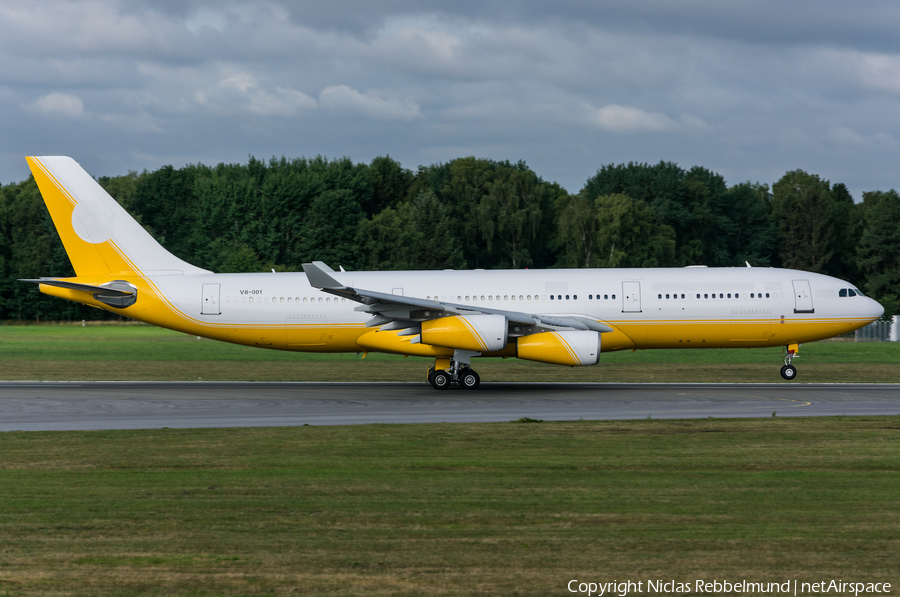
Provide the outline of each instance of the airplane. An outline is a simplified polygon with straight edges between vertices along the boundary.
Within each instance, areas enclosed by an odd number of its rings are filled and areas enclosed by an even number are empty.
[[[598,363],[601,353],[618,350],[785,347],[781,377],[794,380],[800,344],[844,334],[867,325],[883,315],[883,307],[847,282],[821,274],[786,269],[751,267],[713,268],[692,265],[684,268],[421,271],[336,271],[320,261],[302,264],[305,272],[221,274],[190,265],[167,251],[71,157],[30,157],[26,158],[77,276],[32,279],[45,294],[85,304],[158,326],[216,340],[271,349],[307,352],[378,352],[434,358],[426,376],[434,389],[479,387],[480,377],[472,367],[473,357],[509,357],[568,366],[589,366]]]

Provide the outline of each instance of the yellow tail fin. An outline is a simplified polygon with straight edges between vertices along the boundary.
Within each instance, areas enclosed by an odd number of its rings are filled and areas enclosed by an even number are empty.
[[[26,158],[58,232],[78,277],[93,276],[145,276],[208,272],[187,263],[168,252],[136,221],[89,175],[71,157],[30,157]]]

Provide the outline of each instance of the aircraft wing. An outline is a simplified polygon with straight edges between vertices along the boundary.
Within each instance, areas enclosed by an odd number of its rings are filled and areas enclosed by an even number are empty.
[[[610,327],[591,318],[575,315],[546,315],[505,310],[473,305],[466,305],[384,293],[345,286],[331,276],[334,271],[322,262],[302,264],[310,285],[325,292],[360,303],[356,310],[370,313],[376,316],[365,324],[370,327],[381,326],[385,329],[407,329],[424,320],[448,316],[480,313],[504,315],[510,323],[534,326],[534,333],[541,331],[570,329],[591,330],[603,333],[615,331]]]

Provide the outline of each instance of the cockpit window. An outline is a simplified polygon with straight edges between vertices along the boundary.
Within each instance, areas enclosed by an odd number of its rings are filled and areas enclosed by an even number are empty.
[[[857,296],[857,294],[853,288],[849,289],[849,295],[850,297]]]
[[[855,292],[857,295],[862,297],[865,296],[859,289],[858,289],[855,288],[850,291],[852,292],[856,291]]]
[[[847,297],[848,295],[848,290],[846,289],[840,289],[839,292],[839,297]]]

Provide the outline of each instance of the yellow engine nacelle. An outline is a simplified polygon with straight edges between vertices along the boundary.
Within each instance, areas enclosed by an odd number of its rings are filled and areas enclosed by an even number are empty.
[[[493,314],[476,314],[471,315],[447,317],[421,322],[421,343],[479,352],[501,351],[507,344],[507,320],[505,316]]]
[[[588,366],[598,364],[601,342],[600,333],[593,331],[571,330],[573,331],[546,332],[520,337],[517,341],[517,354],[518,358],[540,362],[573,366]]]

